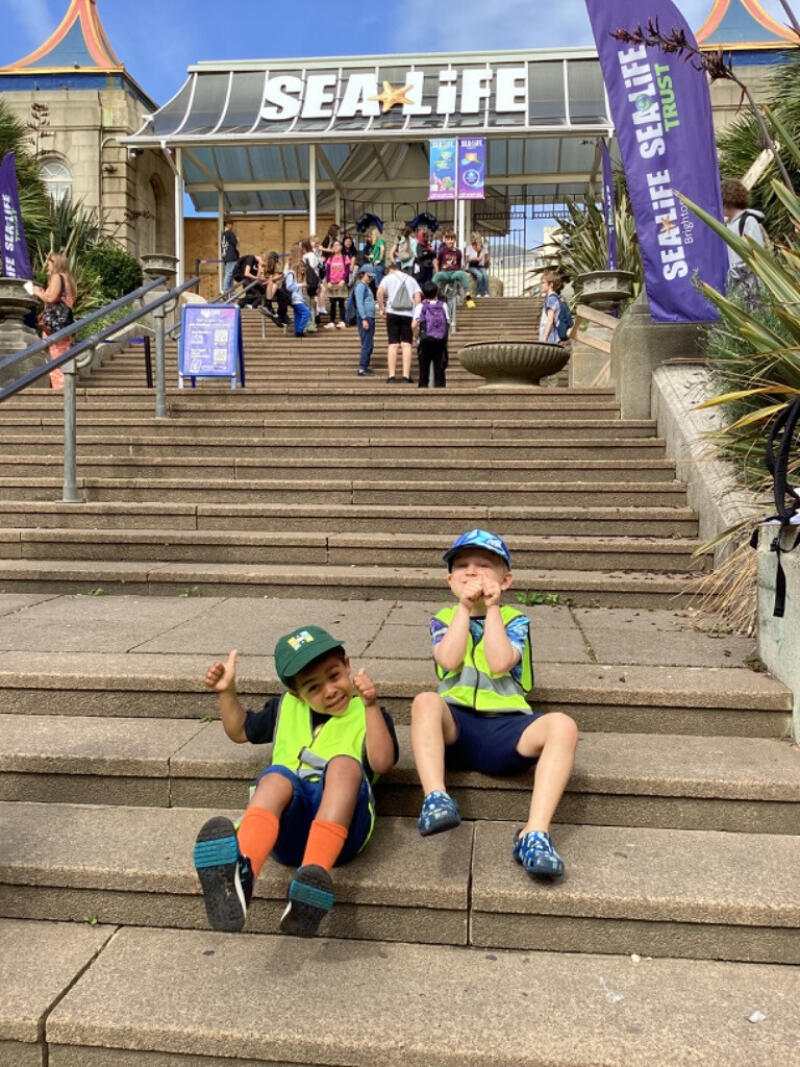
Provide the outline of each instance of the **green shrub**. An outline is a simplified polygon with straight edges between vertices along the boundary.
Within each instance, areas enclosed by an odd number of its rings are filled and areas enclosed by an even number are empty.
[[[108,243],[102,243],[86,252],[83,258],[83,266],[85,271],[97,276],[101,303],[110,303],[135,290],[143,284],[142,270],[138,261],[127,252],[115,245]]]

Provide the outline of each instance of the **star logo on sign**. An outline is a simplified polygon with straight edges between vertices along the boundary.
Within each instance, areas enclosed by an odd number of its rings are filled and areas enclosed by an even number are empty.
[[[677,224],[669,218],[666,217],[662,219],[661,226],[662,232],[668,233],[674,228],[676,228]]]
[[[383,114],[389,112],[394,106],[407,104],[411,105],[415,102],[405,95],[414,88],[412,84],[401,88],[394,88],[389,81],[383,81],[383,90],[381,94],[367,98],[371,101],[376,101],[381,102]]]

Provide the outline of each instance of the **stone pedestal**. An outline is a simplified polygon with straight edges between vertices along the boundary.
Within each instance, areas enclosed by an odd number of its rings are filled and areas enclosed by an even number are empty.
[[[162,276],[166,279],[164,285],[150,291],[143,299],[143,304],[147,304],[169,292],[175,285],[177,269],[177,258],[171,255],[159,253],[152,253],[141,257],[142,268],[146,284]],[[172,329],[180,319],[180,308],[177,302],[172,302],[166,306],[166,314],[165,325],[167,330]],[[152,315],[148,315],[140,322],[152,331],[156,328]]]
[[[795,741],[800,741],[800,546],[792,552],[787,551],[800,533],[800,526],[789,527],[779,534],[780,526],[766,525],[759,530],[758,563],[758,644],[760,657],[770,672],[793,691],[792,735]],[[777,554],[770,548],[775,537],[780,537],[780,545],[785,550],[780,557],[786,580],[785,614],[780,618],[773,615],[777,569]]]
[[[0,281],[0,359],[24,350],[39,341],[39,336],[35,330],[25,324],[24,319],[32,311],[40,306],[38,301],[27,293],[21,280],[2,277]],[[6,385],[33,369],[47,362],[48,358],[46,351],[0,370],[0,386]],[[49,388],[49,380],[45,376],[38,385]]]
[[[649,419],[651,415],[651,392],[653,371],[659,365],[673,359],[698,359],[704,355],[704,335],[709,323],[654,323],[651,318],[645,291],[643,290],[623,315],[617,328],[614,332],[611,344],[611,381],[615,387],[623,419]]]

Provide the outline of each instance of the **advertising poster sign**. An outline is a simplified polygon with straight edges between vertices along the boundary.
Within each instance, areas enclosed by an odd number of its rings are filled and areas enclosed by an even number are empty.
[[[457,150],[458,144],[455,139],[438,140],[429,141],[429,200],[434,201],[454,200],[456,196],[458,155]]]
[[[244,385],[244,373],[240,318],[240,308],[233,306],[188,305],[182,309],[179,361],[179,377],[230,377],[234,388],[238,372],[239,381]]]
[[[679,54],[618,41],[612,35],[620,26],[631,31],[644,20],[642,0],[586,0],[628,185],[644,267],[646,288],[652,320],[659,322],[692,322],[716,319],[716,311],[695,287],[694,276],[720,290],[724,289],[727,258],[725,243],[683,205],[675,193],[682,193],[713,216],[722,219],[720,181],[707,75]],[[684,33],[689,45],[696,44],[691,29],[677,7],[668,0],[652,0],[644,13],[653,20]]]
[[[458,199],[485,199],[484,187],[485,179],[486,146],[486,138],[461,138],[458,143]]]
[[[14,153],[8,153],[3,159],[0,165],[0,238],[2,242],[2,257],[0,261],[0,273],[3,277],[30,280],[33,276],[23,228],[18,191]]]

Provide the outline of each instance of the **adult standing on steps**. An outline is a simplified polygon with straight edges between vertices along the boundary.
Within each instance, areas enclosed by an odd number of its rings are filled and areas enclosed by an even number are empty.
[[[239,257],[238,241],[233,229],[233,225],[231,219],[226,219],[221,237],[220,250],[221,256],[224,266],[224,276],[222,288],[222,292],[227,294],[232,287],[234,270]]]
[[[358,376],[366,376],[374,373],[369,367],[374,345],[375,321],[375,299],[372,291],[371,284],[375,275],[374,268],[369,264],[358,267],[358,276],[354,292],[358,330],[361,343]]]
[[[77,300],[77,285],[71,272],[67,257],[57,253],[51,253],[46,260],[45,267],[48,274],[48,283],[45,288],[34,286],[33,292],[45,305],[41,317],[43,337],[58,332],[73,321],[72,310]],[[72,337],[68,337],[50,346],[49,350],[51,359],[56,359],[68,352],[72,344]],[[52,389],[64,389],[64,374],[58,367],[49,374]]]
[[[387,272],[377,291],[377,302],[380,315],[386,318],[388,341],[387,361],[388,367],[387,383],[395,383],[398,349],[402,350],[402,375],[404,384],[412,384],[411,373],[412,345],[412,322],[414,307],[422,301],[422,294],[420,288],[415,279],[401,271],[396,261],[390,260],[387,264]]]

